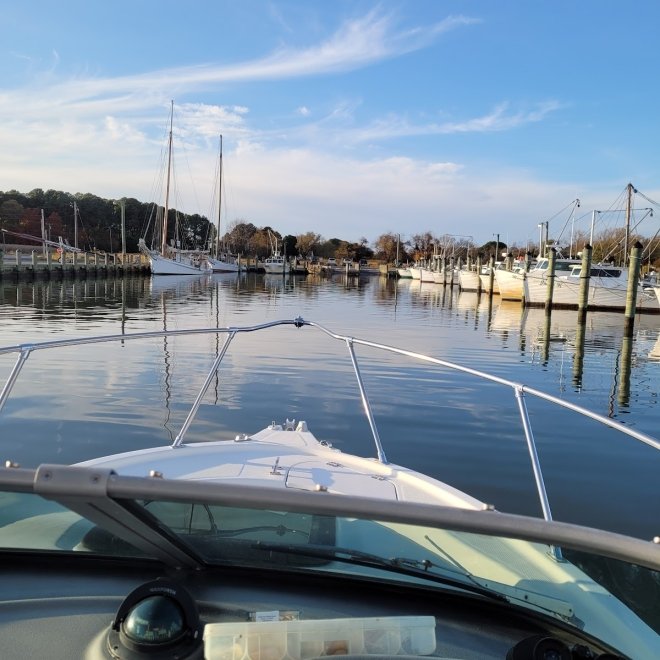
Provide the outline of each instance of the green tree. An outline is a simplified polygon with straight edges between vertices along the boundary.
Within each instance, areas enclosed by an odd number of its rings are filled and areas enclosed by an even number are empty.
[[[0,227],[9,230],[15,230],[19,229],[21,220],[25,210],[23,206],[19,202],[14,199],[9,199],[0,203]]]
[[[236,219],[230,226],[229,230],[223,238],[223,242],[228,246],[230,250],[238,254],[242,254],[246,255],[251,254],[251,244],[252,238],[257,231],[257,227],[253,224],[241,219]]]
[[[297,249],[297,238],[292,235],[285,235],[282,241],[283,244],[282,253],[289,257],[290,256],[294,256],[298,254]]]

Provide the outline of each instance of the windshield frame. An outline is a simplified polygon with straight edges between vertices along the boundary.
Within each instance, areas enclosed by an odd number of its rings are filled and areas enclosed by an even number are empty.
[[[164,527],[151,524],[134,514],[126,519],[127,509],[121,502],[131,500],[155,500],[212,504],[251,509],[265,508],[300,513],[361,518],[369,520],[434,527],[450,530],[498,536],[570,548],[632,563],[654,570],[660,570],[660,544],[655,540],[645,541],[606,531],[574,524],[499,512],[488,508],[482,511],[398,501],[386,501],[362,497],[347,497],[324,492],[300,492],[293,489],[275,489],[246,485],[146,477],[120,476],[110,470],[77,466],[43,465],[35,470],[19,468],[0,468],[0,490],[12,492],[31,492],[56,501],[104,527],[118,523],[118,529],[110,529],[114,534],[133,525],[152,548],[154,542],[167,541],[169,545],[177,535],[164,533]],[[201,558],[168,551],[161,559],[175,566],[185,564],[199,567]]]

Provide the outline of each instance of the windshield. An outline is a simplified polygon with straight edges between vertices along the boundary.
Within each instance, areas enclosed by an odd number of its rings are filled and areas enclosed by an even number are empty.
[[[648,568],[582,551],[562,550],[558,560],[556,549],[547,545],[496,535],[456,531],[439,527],[384,521],[370,518],[251,507],[221,505],[211,502],[135,498],[116,501],[124,512],[121,517],[147,527],[195,558],[202,566],[231,565],[272,570],[316,571],[419,585],[427,588],[460,590],[526,607],[579,627],[589,618],[602,615],[604,596],[608,599],[608,612],[630,625],[632,621],[660,632],[660,616],[656,605],[660,600],[660,574]],[[162,559],[129,536],[100,525],[72,509],[34,494],[4,492],[0,497],[0,548],[129,558]]]

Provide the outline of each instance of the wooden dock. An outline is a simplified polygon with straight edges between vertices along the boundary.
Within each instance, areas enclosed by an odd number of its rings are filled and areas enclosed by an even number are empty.
[[[140,254],[120,254],[69,252],[60,253],[48,251],[44,254],[42,250],[16,250],[12,252],[4,252],[0,249],[0,280],[22,280],[74,278],[82,279],[90,277],[120,277],[131,274],[150,274],[150,268],[147,260]]]

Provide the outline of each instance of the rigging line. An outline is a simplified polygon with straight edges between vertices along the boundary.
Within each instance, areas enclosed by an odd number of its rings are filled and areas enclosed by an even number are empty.
[[[219,184],[223,185],[221,178],[221,154],[219,150],[215,163],[215,167],[213,181],[212,192],[209,206],[207,219],[215,218],[217,219],[220,215],[222,209],[217,206],[220,204],[219,198]],[[205,241],[205,245],[209,246],[210,242],[209,239],[212,232],[212,228],[215,229],[214,223],[209,219],[207,226]],[[220,237],[216,236],[214,243],[217,247]],[[212,234],[215,235],[215,230]],[[216,215],[216,208],[218,209]]]
[[[192,169],[190,165],[190,161],[188,156],[188,152],[181,130],[179,129],[180,138],[178,141],[179,149],[183,154],[186,170],[190,178],[190,183],[196,210],[201,208],[195,184],[195,179],[192,173]],[[178,126],[183,126],[183,121],[178,119],[178,110],[177,113]]]
[[[653,249],[652,251],[651,247],[656,238],[658,238],[658,237],[660,233],[660,229],[658,229],[652,238],[648,240],[647,247],[643,250],[643,255],[647,253],[649,257],[652,255],[656,248],[654,245]],[[658,241],[659,243],[660,245],[660,241]]]
[[[601,214],[611,213],[615,212],[616,209],[620,209],[625,206],[625,201],[627,197],[627,185],[620,194],[608,208],[601,211]]]
[[[574,216],[575,208],[579,207],[580,201],[579,203],[579,198],[575,200],[574,200],[572,204],[574,205],[573,208],[560,232],[558,237],[557,240],[559,240],[562,236],[568,225],[572,217],[574,221]]]
[[[650,203],[656,206],[659,206],[660,208],[660,203],[657,202],[653,200],[644,194],[638,191],[637,194],[638,194]]]
[[[551,221],[561,214],[567,209],[574,204],[575,204],[576,200],[572,200],[571,202],[559,211],[556,214],[544,221],[550,222]]]

